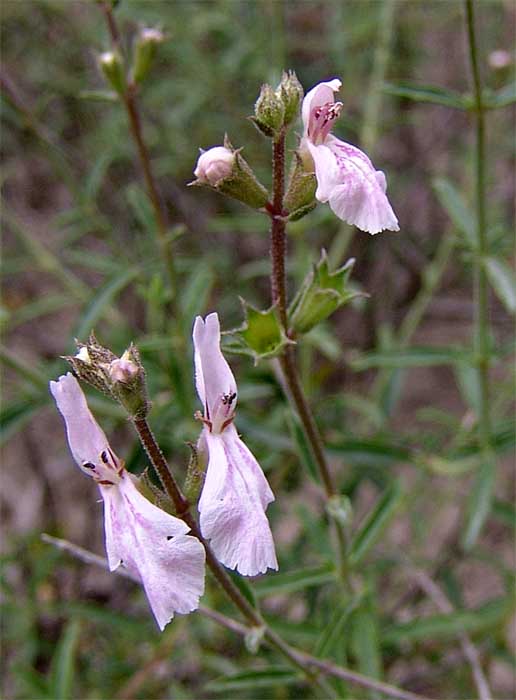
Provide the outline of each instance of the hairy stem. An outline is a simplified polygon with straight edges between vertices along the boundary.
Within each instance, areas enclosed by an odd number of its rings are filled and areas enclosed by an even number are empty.
[[[285,172],[285,129],[283,128],[280,133],[273,141],[273,195],[272,208],[270,212],[271,220],[271,260],[272,264],[271,287],[272,304],[276,305],[283,328],[287,330],[287,302],[285,265],[286,251],[286,223],[283,217],[283,208]]]
[[[276,305],[281,323],[286,334],[289,334],[287,311],[286,272],[286,222],[283,216],[283,206],[285,187],[285,131],[284,127],[273,141],[273,191],[272,206],[268,209],[271,220],[271,259],[272,263],[271,280],[271,290],[272,304]],[[302,386],[297,367],[295,352],[291,346],[286,346],[279,360],[289,397],[299,416],[304,434],[314,456],[324,488],[328,500],[337,494],[324,451],[323,442]],[[346,536],[342,523],[334,520],[337,541],[338,567],[342,580],[348,584],[346,565]]]
[[[297,669],[301,667],[305,674],[308,666],[312,666],[323,674],[344,680],[361,687],[380,692],[384,695],[399,700],[430,700],[425,697],[399,688],[390,684],[378,681],[335,664],[330,661],[317,658],[285,643],[280,639],[281,644],[295,657]],[[98,566],[109,571],[109,566],[106,559],[66,540],[56,538],[44,533],[41,537],[43,541],[69,553],[76,558],[86,563]],[[202,605],[198,609],[199,613],[234,633],[245,636],[251,631],[249,627],[227,616]],[[130,579],[135,580],[131,574],[123,567],[119,567],[114,573]],[[332,688],[323,684],[324,698],[335,697]],[[275,633],[265,637],[269,644],[274,647],[273,640],[280,640]],[[319,683],[324,679],[318,678]]]

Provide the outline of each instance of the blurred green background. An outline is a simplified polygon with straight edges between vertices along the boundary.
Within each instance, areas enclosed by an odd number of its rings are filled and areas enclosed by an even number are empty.
[[[40,541],[44,531],[103,554],[101,507],[94,487],[71,463],[60,418],[51,402],[46,384],[67,369],[60,356],[74,351],[74,337],[84,340],[91,330],[119,355],[133,339],[142,352],[153,402],[151,422],[180,479],[188,459],[187,441],[197,440],[190,335],[194,315],[217,310],[225,330],[241,323],[240,296],[263,309],[269,305],[267,219],[207,190],[188,188],[199,149],[221,144],[226,132],[266,184],[270,185],[270,146],[248,120],[262,82],[278,83],[283,69],[294,69],[306,90],[321,80],[341,76],[344,107],[335,135],[364,149],[387,175],[389,197],[400,221],[401,233],[370,236],[341,224],[324,205],[289,228],[289,292],[293,293],[324,246],[335,265],[355,256],[354,284],[371,296],[345,308],[305,338],[299,352],[303,380],[327,445],[339,487],[353,505],[353,571],[360,598],[346,601],[335,582],[325,506],[295,420],[277,384],[271,364],[230,357],[240,388],[237,426],[265,470],[278,500],[268,510],[277,545],[281,570],[253,583],[255,595],[274,628],[295,645],[364,673],[436,698],[471,698],[477,694],[459,636],[469,632],[496,698],[514,698],[514,527],[513,318],[516,296],[509,260],[513,243],[514,159],[514,2],[476,2],[481,73],[494,108],[487,113],[487,206],[493,463],[483,471],[476,436],[479,390],[471,350],[473,317],[471,238],[474,234],[474,129],[466,95],[471,93],[463,3],[420,0],[275,0],[147,1],[121,0],[115,10],[126,53],[141,26],[159,26],[167,36],[139,96],[145,137],[168,216],[179,280],[181,320],[168,315],[170,297],[152,215],[123,107],[109,94],[97,67],[97,54],[111,46],[101,10],[95,2],[4,0],[2,10],[3,303],[2,498],[4,528],[2,590],[3,696],[7,698],[278,698],[312,697],[312,691],[268,649],[252,657],[239,638],[198,614],[177,618],[159,635],[142,592],[129,581],[78,561]],[[148,464],[120,408],[91,392],[91,407],[130,469],[139,472]],[[452,609],[444,614],[417,580],[421,568],[447,595]],[[222,594],[210,583],[202,603],[234,615]],[[378,697],[356,687],[337,685],[341,698]]]

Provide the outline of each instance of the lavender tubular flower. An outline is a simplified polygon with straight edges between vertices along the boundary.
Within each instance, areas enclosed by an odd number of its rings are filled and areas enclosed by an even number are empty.
[[[334,120],[339,116],[343,103],[334,101],[334,93],[341,88],[341,81],[336,79],[326,82],[321,82],[309,91],[303,100],[302,113],[304,132],[300,147],[301,154],[305,163],[310,164],[315,171],[317,182],[316,198],[321,202],[328,202],[330,207],[339,218],[373,235],[385,229],[399,231],[398,221],[386,196],[386,181],[384,173],[376,170],[367,155],[353,145],[343,142],[330,133]]]
[[[196,609],[204,589],[204,570],[205,554],[203,546],[195,537],[187,535],[189,528],[184,522],[156,507],[139,492],[132,477],[111,449],[105,435],[90,412],[83,393],[76,379],[69,373],[50,383],[50,390],[65,421],[68,441],[73,457],[82,471],[94,479],[98,485],[104,502],[104,518],[106,550],[111,572],[123,564],[136,579],[141,581],[159,628],[163,630],[175,613],[186,614]]]
[[[261,468],[252,454],[240,438],[233,423],[237,398],[237,388],[233,374],[220,349],[220,328],[218,314],[212,313],[204,320],[200,317],[196,318],[193,331],[195,354],[195,372],[197,392],[204,407],[203,428],[199,442],[199,450],[208,452],[208,464],[205,482],[199,502],[200,524],[203,535],[208,539],[217,558],[226,566],[244,575],[252,576],[278,567],[273,540],[265,510],[274,497]]]

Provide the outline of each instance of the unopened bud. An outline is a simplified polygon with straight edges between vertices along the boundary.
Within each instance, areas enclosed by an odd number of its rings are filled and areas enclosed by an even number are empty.
[[[260,94],[255,104],[255,115],[251,118],[253,122],[262,133],[269,137],[274,137],[284,124],[285,108],[281,95],[274,91],[269,84],[262,85]]]
[[[64,358],[69,362],[78,378],[90,384],[100,391],[121,403],[132,418],[137,418],[145,417],[149,410],[144,369],[136,347],[132,344],[119,359],[111,350],[100,345],[95,336],[91,334],[86,344],[78,343],[79,352],[74,356],[68,356]]]
[[[108,373],[111,380],[114,383],[118,382],[127,384],[130,383],[139,372],[139,368],[134,362],[120,358],[111,362],[109,366]]]
[[[164,40],[165,36],[159,29],[151,28],[143,28],[140,32],[135,42],[134,50],[133,69],[132,75],[134,83],[139,83],[143,82],[149,72],[155,57],[157,48]]]
[[[149,408],[149,404],[146,387],[145,372],[136,347],[132,344],[121,357],[111,361],[107,369],[107,374],[111,383],[111,391],[113,395],[124,407],[132,418],[141,418],[147,415]]]
[[[304,96],[304,91],[294,71],[283,72],[282,79],[277,91],[281,97],[284,105],[284,124],[289,125],[297,116],[299,110],[299,106]]]
[[[219,182],[231,175],[235,159],[235,153],[231,150],[223,146],[217,146],[201,153],[194,171],[194,175],[200,183],[204,183],[216,187]]]
[[[121,95],[125,92],[126,86],[125,72],[122,57],[118,51],[107,51],[99,55],[98,60],[99,65],[106,79],[116,92]]]
[[[251,168],[241,155],[239,149],[235,151],[226,137],[224,146],[216,146],[202,153],[198,160],[194,173],[197,179],[189,185],[206,185],[221,193],[239,200],[255,209],[262,209],[268,203],[268,193],[264,186],[259,182]]]

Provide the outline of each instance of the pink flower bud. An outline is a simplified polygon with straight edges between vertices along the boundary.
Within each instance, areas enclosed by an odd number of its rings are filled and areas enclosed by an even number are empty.
[[[112,382],[116,382],[129,383],[139,373],[139,367],[133,361],[120,358],[111,362],[108,370],[109,376]]]
[[[202,153],[199,158],[194,173],[198,181],[214,186],[219,182],[227,177],[232,173],[235,157],[234,152],[223,146],[216,146]]]

